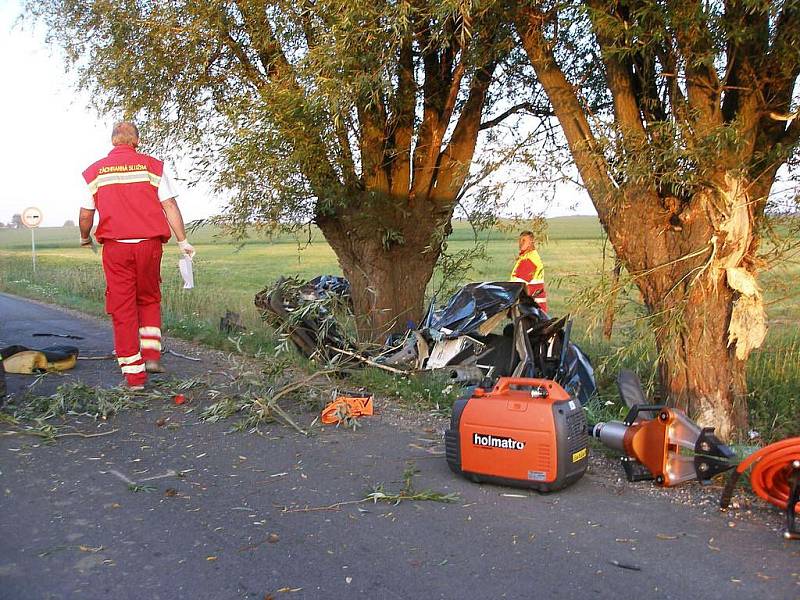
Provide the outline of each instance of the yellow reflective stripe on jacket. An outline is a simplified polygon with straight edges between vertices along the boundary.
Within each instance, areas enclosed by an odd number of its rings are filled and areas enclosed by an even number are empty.
[[[118,172],[106,173],[98,176],[88,184],[89,189],[92,194],[96,193],[99,188],[107,185],[137,183],[148,183],[158,188],[162,177],[148,171],[134,171],[132,172]]]

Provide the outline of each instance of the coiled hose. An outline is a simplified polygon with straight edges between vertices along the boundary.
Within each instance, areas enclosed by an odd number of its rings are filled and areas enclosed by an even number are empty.
[[[752,466],[750,477],[752,488],[758,496],[786,512],[787,520],[787,531],[784,536],[788,538],[800,539],[800,529],[795,524],[795,515],[800,514],[800,436],[771,444],[757,451],[741,462],[731,476],[723,492],[720,503],[721,508],[727,508],[730,504],[734,488],[743,473]]]

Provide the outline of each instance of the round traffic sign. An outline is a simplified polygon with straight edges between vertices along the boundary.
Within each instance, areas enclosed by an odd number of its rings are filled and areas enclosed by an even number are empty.
[[[41,222],[42,218],[42,212],[38,208],[34,207],[28,207],[22,212],[21,216],[21,220],[24,225],[29,228],[35,228],[39,226]]]

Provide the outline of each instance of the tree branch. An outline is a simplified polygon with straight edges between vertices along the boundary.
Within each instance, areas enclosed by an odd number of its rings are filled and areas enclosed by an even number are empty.
[[[630,141],[644,140],[645,132],[641,117],[634,84],[634,76],[629,61],[624,61],[620,53],[625,48],[625,42],[620,32],[624,30],[626,23],[618,11],[609,11],[609,7],[613,5],[596,0],[588,0],[591,8],[590,14],[606,71],[607,84],[611,92],[614,103],[616,121],[623,135],[627,138],[635,138]]]
[[[675,25],[675,35],[679,51],[683,56],[685,64],[687,97],[688,105],[696,116],[694,120],[701,130],[706,131],[723,124],[720,102],[722,88],[714,66],[714,44],[706,21],[697,19],[697,15],[707,15],[701,0],[668,0],[668,9],[673,15]]]
[[[298,81],[294,69],[287,59],[280,45],[274,35],[272,26],[267,17],[267,3],[262,0],[251,2],[233,0],[242,17],[243,26],[249,37],[254,51],[265,70],[266,75],[259,78],[261,84],[256,86],[262,94],[288,94],[293,101],[307,109],[305,93]],[[304,173],[319,201],[329,200],[334,188],[341,188],[342,184],[328,156],[328,152],[322,133],[312,127],[298,127],[294,124],[283,122],[278,124],[286,139],[290,140],[295,151],[310,156],[310,148],[315,151],[313,168],[305,169]],[[243,49],[236,50],[235,45],[232,50],[240,61],[246,58],[246,64],[251,65],[247,72],[257,71],[248,58]],[[223,24],[226,29],[227,38],[234,42],[227,19],[223,19]]]
[[[430,24],[423,19],[415,23],[415,35],[422,57],[422,65],[424,74],[423,89],[423,113],[417,136],[417,141],[413,157],[413,166],[410,197],[415,197],[418,189],[422,188],[421,181],[429,177],[430,173],[425,173],[425,165],[428,149],[432,143],[435,128],[441,113],[441,86],[445,84],[440,77],[440,60],[438,52],[433,48],[429,33]]]
[[[444,81],[441,91],[446,91],[445,100],[434,120],[430,124],[430,134],[429,141],[423,152],[419,156],[419,163],[415,160],[415,170],[412,194],[416,195],[420,193],[427,195],[434,181],[442,143],[453,113],[463,77],[466,68],[465,61],[466,50],[462,49],[456,66]],[[419,164],[419,172],[417,172],[417,164]]]
[[[436,172],[428,196],[437,202],[452,206],[459,190],[466,179],[476,144],[481,122],[481,113],[497,62],[493,60],[477,71],[472,79],[468,96],[447,146],[437,159]]]
[[[508,109],[499,115],[491,119],[480,124],[479,130],[484,130],[494,127],[512,115],[524,112],[535,115],[539,117],[550,117],[555,115],[551,110],[544,111],[538,110],[531,102],[525,102],[516,105]]]
[[[515,19],[515,24],[523,42],[523,46],[537,75],[538,80],[546,92],[559,121],[582,179],[598,211],[602,222],[607,223],[613,207],[617,186],[609,174],[608,166],[592,132],[582,105],[573,87],[566,77],[554,58],[551,45],[543,33],[544,17],[532,7],[521,8]]]
[[[414,76],[413,37],[409,34],[403,41],[399,50],[397,70],[397,85],[389,127],[390,137],[394,152],[390,168],[390,193],[396,197],[408,194],[410,188],[411,168],[411,146],[413,138],[414,122],[414,113],[416,101],[416,82]]]

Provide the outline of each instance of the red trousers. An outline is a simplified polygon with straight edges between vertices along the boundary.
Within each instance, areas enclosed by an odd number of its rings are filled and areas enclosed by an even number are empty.
[[[528,283],[527,288],[527,294],[533,298],[539,308],[547,314],[547,294],[543,283]]]
[[[135,243],[126,243],[108,240],[103,245],[103,264],[106,280],[106,311],[112,319],[116,355],[122,371],[129,385],[142,385],[147,379],[144,361],[159,361],[161,353],[160,270],[162,251],[161,239],[154,238]]]

